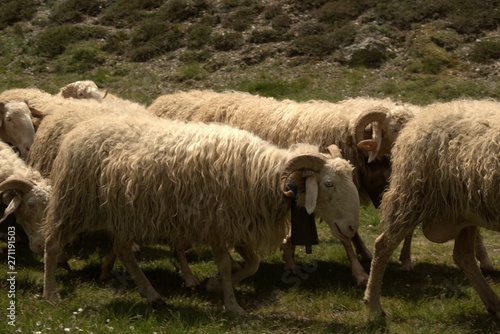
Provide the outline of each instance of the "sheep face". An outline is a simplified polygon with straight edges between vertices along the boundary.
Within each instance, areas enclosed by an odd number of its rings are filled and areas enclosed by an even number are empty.
[[[21,156],[26,157],[30,147],[34,140],[35,131],[31,117],[31,112],[28,106],[25,102],[0,102],[0,137],[3,141],[13,145],[19,150]]]
[[[37,184],[24,180],[9,178],[0,185],[3,201],[8,205],[0,221],[2,221],[10,214],[14,214],[17,222],[24,230],[29,238],[30,248],[35,254],[43,254],[44,251],[45,239],[40,229],[45,209],[47,205],[51,187],[43,184]]]
[[[92,81],[88,80],[78,81],[71,83],[67,85],[61,89],[60,93],[63,98],[88,99],[94,99],[100,101],[102,99],[98,88],[96,84]]]
[[[319,172],[306,177],[305,186],[305,193],[299,195],[297,201],[298,205],[305,206],[308,212],[313,212],[327,222],[331,229],[334,236],[340,240],[349,241],[357,231],[359,226],[359,197],[357,189],[353,181],[352,174],[353,167],[346,160],[339,158],[335,158],[327,160]],[[316,198],[312,202],[308,197]]]

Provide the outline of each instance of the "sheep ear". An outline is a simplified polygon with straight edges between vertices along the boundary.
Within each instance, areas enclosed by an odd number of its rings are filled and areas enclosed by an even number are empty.
[[[14,196],[11,201],[4,212],[4,213],[1,219],[0,218],[0,223],[4,221],[8,216],[16,211],[16,210],[20,205],[22,200],[21,199],[19,196]]]
[[[318,194],[318,184],[315,175],[311,175],[306,177],[305,182],[305,207],[308,214],[312,214],[314,211],[316,206]]]

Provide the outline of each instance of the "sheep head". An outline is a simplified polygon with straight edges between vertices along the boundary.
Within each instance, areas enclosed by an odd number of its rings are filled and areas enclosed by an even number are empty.
[[[100,101],[102,100],[97,85],[93,81],[89,80],[84,80],[82,81],[76,81],[67,85],[60,90],[60,95],[64,98],[87,99],[94,99]]]
[[[49,192],[49,188],[41,186],[27,179],[12,176],[0,183],[0,193],[7,207],[0,221],[2,222],[11,214],[15,214],[17,222],[22,226],[29,238],[31,250],[35,253],[42,254],[44,250],[44,238],[40,230],[43,214],[48,201]]]
[[[307,154],[299,154],[291,158],[285,165],[281,175],[281,189],[285,197],[296,199],[299,206],[304,206],[309,214],[316,213],[328,223],[333,233],[337,238],[346,240],[352,237],[359,227],[359,196],[352,179],[353,168],[347,161],[340,157],[340,150],[333,144],[328,150],[331,154],[321,154],[316,152]]]
[[[0,137],[3,141],[16,147],[19,151],[22,157],[26,157],[30,147],[34,140],[35,130],[31,116],[31,112],[26,102],[12,101],[10,102],[0,102]]]

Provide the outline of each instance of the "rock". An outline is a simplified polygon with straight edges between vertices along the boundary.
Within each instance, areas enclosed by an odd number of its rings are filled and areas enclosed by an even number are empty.
[[[359,43],[350,46],[343,49],[340,56],[340,61],[351,65],[364,64],[371,65],[380,63],[386,59],[388,53],[386,44],[372,37],[368,37]]]

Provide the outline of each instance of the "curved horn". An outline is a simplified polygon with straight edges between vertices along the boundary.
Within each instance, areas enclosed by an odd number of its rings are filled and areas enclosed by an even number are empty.
[[[5,180],[1,183],[0,184],[0,193],[11,190],[16,190],[22,193],[26,193],[30,191],[33,187],[35,184],[31,181],[27,179],[18,177],[11,176]]]
[[[110,88],[106,89],[106,90],[102,98],[102,99],[106,98],[107,94],[108,96],[109,89]]]
[[[371,123],[375,122],[384,123],[384,122],[389,111],[387,108],[378,106],[367,110],[360,114],[357,119],[353,129],[353,135],[357,143],[361,143],[364,139],[364,131],[366,127]]]
[[[327,159],[319,153],[317,154],[304,154],[298,155],[290,159],[285,165],[281,174],[281,189],[287,197],[292,195],[286,184],[287,180],[292,173],[298,170],[308,169],[317,172],[319,172],[325,163]]]
[[[329,145],[327,148],[328,151],[332,157],[333,158],[342,158],[342,155],[341,150],[337,145],[331,144],[333,145]]]

